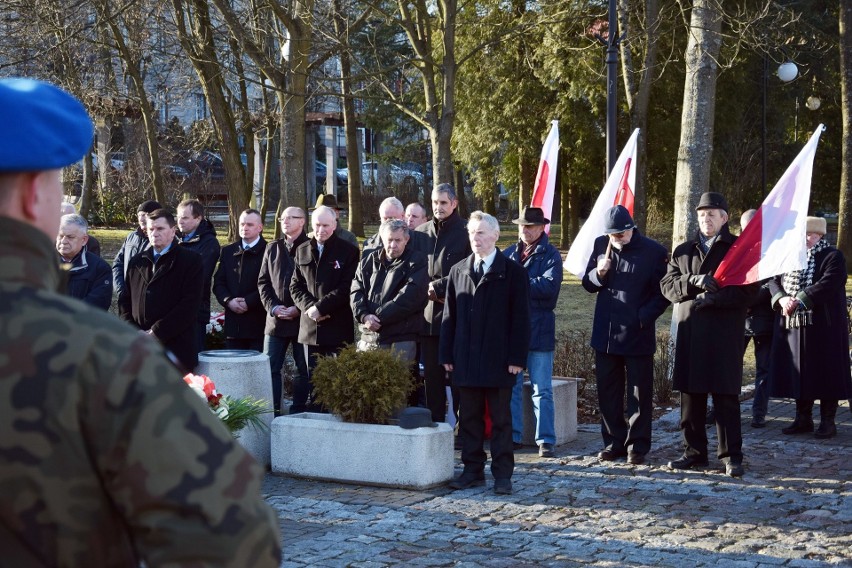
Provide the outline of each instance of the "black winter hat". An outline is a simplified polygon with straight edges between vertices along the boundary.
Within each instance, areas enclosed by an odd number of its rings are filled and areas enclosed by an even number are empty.
[[[623,205],[615,205],[605,212],[604,234],[608,234],[621,233],[627,230],[634,229],[636,225],[629,212]]]
[[[159,202],[152,200],[147,200],[139,205],[137,209],[137,213],[139,212],[152,213],[152,212],[162,208]]]
[[[714,192],[704,192],[701,196],[698,206],[696,207],[696,211],[703,209],[720,209],[728,213],[728,205],[726,199],[720,193]]]

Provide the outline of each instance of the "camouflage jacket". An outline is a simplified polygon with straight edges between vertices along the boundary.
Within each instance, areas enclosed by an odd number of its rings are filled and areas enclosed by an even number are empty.
[[[116,566],[279,566],[280,539],[274,514],[259,494],[264,471],[233,439],[199,396],[187,387],[156,341],[107,313],[56,293],[61,276],[51,240],[28,225],[0,216],[0,496],[0,548],[3,565],[20,567],[47,566],[111,567]]]

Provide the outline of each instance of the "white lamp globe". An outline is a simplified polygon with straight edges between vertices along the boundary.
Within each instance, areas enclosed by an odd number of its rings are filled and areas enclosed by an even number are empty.
[[[819,97],[811,95],[813,96],[808,97],[805,104],[808,109],[814,111],[819,109],[821,105],[821,101]]]
[[[797,77],[798,73],[798,69],[794,62],[786,61],[779,66],[776,73],[779,79],[784,82],[789,82],[793,80]]]

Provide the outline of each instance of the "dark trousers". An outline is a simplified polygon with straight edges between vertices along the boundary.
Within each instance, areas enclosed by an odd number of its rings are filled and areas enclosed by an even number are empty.
[[[426,406],[430,409],[433,422],[445,422],[446,418],[447,404],[446,388],[447,384],[445,369],[438,362],[439,336],[420,336],[420,343],[421,355],[424,367]],[[457,391],[454,387],[452,391],[453,397],[453,411],[458,414],[459,403]]]
[[[754,346],[756,369],[754,395],[752,403],[752,417],[765,417],[767,413],[769,397],[768,392],[768,383],[771,352],[772,334],[767,335],[745,336],[744,345],[747,350],[750,339],[754,341]]]
[[[196,324],[196,340],[198,352],[202,352],[206,350],[206,339],[207,335],[206,328],[207,322],[200,322]]]
[[[735,395],[720,394],[712,393],[718,443],[717,455],[721,460],[729,459],[733,463],[741,463],[743,456],[739,397]],[[708,393],[693,393],[681,392],[681,424],[684,446],[684,455],[706,458],[708,454],[708,445],[705,424],[708,397]]]
[[[492,465],[491,472],[495,479],[510,479],[513,473],[514,463],[511,412],[510,408],[512,392],[512,388],[482,388],[458,387],[460,402],[459,433],[462,443],[462,450],[461,454],[465,472],[479,473],[484,471],[486,456],[484,449],[485,429],[485,406],[486,400],[492,424],[492,431],[490,445]]]
[[[617,452],[629,450],[645,455],[650,450],[651,440],[653,401],[653,355],[641,356],[622,356],[596,351],[596,371],[598,398],[601,415],[601,431],[605,447]],[[627,388],[629,420],[625,418],[624,397]]]
[[[274,409],[277,415],[280,411],[282,392],[282,375],[281,371],[284,364],[287,348],[292,345],[292,353],[297,372],[294,383],[299,381],[308,382],[308,373],[304,348],[296,340],[296,336],[286,337],[273,336],[267,335],[264,341],[264,352],[269,358],[271,373]]]
[[[290,414],[295,414],[303,412],[325,412],[324,408],[313,401],[313,385],[310,376],[312,371],[315,367],[319,356],[336,355],[340,350],[341,346],[320,346],[304,345],[305,358],[307,363],[308,373],[305,377],[297,377],[294,381],[293,403],[290,409]]]
[[[263,346],[264,336],[262,335],[258,337],[246,338],[225,338],[225,349],[236,350],[253,350],[262,353],[263,351]]]

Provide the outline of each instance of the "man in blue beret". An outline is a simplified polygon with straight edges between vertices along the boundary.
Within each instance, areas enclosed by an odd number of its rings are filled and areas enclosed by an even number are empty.
[[[53,242],[60,227],[61,169],[79,160],[92,146],[93,127],[84,106],[69,94],[47,83],[23,79],[0,80],[0,299],[0,426],[0,491],[5,499],[0,511],[0,549],[7,566],[279,566],[280,543],[275,516],[259,495],[264,472],[241,447],[198,395],[186,386],[158,343],[111,315],[58,292],[62,280]]]

